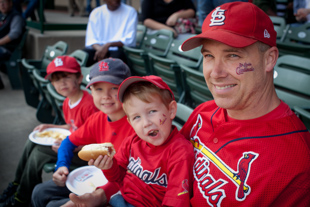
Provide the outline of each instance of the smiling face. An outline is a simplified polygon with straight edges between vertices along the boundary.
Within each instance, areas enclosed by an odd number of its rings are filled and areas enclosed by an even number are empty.
[[[82,81],[83,77],[81,74],[78,78],[77,74],[72,73],[60,72],[56,72],[51,75],[51,82],[52,84],[55,88],[57,92],[61,95],[69,98],[75,96],[80,90],[80,85]]]
[[[155,146],[160,146],[166,141],[170,134],[172,129],[172,120],[174,119],[177,105],[175,101],[171,101],[168,107],[162,102],[161,98],[158,94],[154,94],[148,103],[143,101],[134,95],[130,95],[124,103],[123,106],[127,114],[128,120],[135,131],[140,138],[149,143]]]
[[[275,59],[277,49],[270,48],[264,53],[257,48],[259,43],[255,43],[247,47],[241,48],[234,48],[214,40],[205,40],[202,47],[203,63],[203,71],[208,87],[212,93],[215,101],[218,106],[227,109],[229,115],[234,118],[244,119],[247,112],[253,112],[253,110],[265,105],[269,100],[272,100],[275,94],[272,77],[272,70],[275,63],[274,59]],[[271,52],[272,50],[272,55],[267,55]]]
[[[112,121],[116,121],[120,119],[125,116],[125,112],[123,111],[121,102],[120,102],[117,97],[118,87],[120,86],[105,82],[99,82],[90,86],[93,99],[94,103],[97,108],[108,116]]]

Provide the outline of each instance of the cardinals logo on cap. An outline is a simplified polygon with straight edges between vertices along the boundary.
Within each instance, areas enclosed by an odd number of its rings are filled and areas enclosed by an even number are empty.
[[[63,66],[63,62],[61,58],[55,58],[54,62],[55,66],[55,67],[62,66]]]
[[[109,66],[107,62],[102,61],[101,63],[100,61],[99,67],[99,71],[108,71],[109,70]]]
[[[224,25],[224,21],[226,17],[225,18],[224,12],[227,10],[224,10],[219,7],[217,7],[214,11],[211,16],[213,17],[209,20],[212,22],[208,25],[211,26],[217,26]]]

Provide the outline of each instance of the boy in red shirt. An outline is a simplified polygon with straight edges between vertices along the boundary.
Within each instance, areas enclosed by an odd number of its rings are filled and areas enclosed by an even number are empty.
[[[69,130],[73,132],[83,124],[89,116],[98,110],[95,106],[92,100],[92,96],[87,92],[80,89],[80,85],[82,81],[83,77],[80,66],[74,57],[67,56],[60,56],[56,58],[48,65],[46,79],[49,79],[59,94],[66,97],[63,104],[63,112],[66,124],[62,125],[46,124],[42,124],[33,129],[41,131],[48,128],[61,128]],[[36,144],[28,140],[26,143],[23,153],[15,173],[15,180],[9,184],[6,192],[1,195],[0,201],[4,203],[4,206],[14,206],[18,204],[26,206],[29,201],[30,203],[31,193],[36,184],[42,182],[41,174],[44,164],[57,161],[57,151],[62,140],[56,140],[53,146],[44,146]],[[78,158],[78,157],[75,153],[73,163],[78,166],[86,165],[86,163]]]
[[[130,76],[130,69],[124,62],[119,59],[108,58],[101,61],[94,65],[90,72],[90,81],[86,87],[90,87],[92,94],[94,103],[100,111],[94,114],[86,121],[84,125],[65,139],[62,143],[58,151],[58,156],[56,172],[53,175],[53,180],[48,181],[38,185],[35,187],[32,197],[32,204],[34,207],[47,206],[60,206],[68,201],[70,192],[65,186],[74,149],[78,146],[96,143],[111,142],[114,146],[116,151],[118,151],[119,147],[125,138],[133,134],[134,131],[128,122],[121,103],[117,98],[117,94],[118,88],[122,81]],[[104,186],[106,198],[108,198],[119,190],[112,183],[109,183]]]
[[[125,139],[113,159],[108,156],[101,156],[102,160],[98,159],[94,162],[95,166],[102,169],[107,179],[112,182],[117,182],[120,186],[121,194],[112,195],[110,202],[111,206],[190,206],[190,198],[192,190],[194,156],[192,144],[181,135],[175,126],[172,126],[172,121],[176,115],[177,105],[172,92],[168,86],[159,76],[151,76],[139,77],[137,76],[126,79],[121,85],[119,89],[119,99],[123,104],[123,108],[126,113],[128,121],[137,133]]]

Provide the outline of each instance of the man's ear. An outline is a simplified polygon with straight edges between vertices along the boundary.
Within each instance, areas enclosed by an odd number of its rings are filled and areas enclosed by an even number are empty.
[[[170,118],[171,120],[175,118],[177,111],[177,102],[174,100],[170,102],[169,106],[169,110]]]
[[[278,51],[277,47],[274,46],[274,47],[269,48],[265,53],[265,61],[266,59],[265,65],[266,63],[265,68],[266,72],[270,72],[273,71],[274,66],[275,66],[279,55],[279,51]]]

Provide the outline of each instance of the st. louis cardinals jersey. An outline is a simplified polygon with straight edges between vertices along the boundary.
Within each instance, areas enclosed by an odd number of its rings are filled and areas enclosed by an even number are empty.
[[[95,105],[94,105],[92,96],[86,91],[83,91],[83,96],[79,103],[79,104],[72,108],[69,107],[69,99],[67,98],[64,100],[62,109],[63,109],[64,116],[66,124],[68,124],[71,126],[69,131],[73,132],[83,125],[87,118],[92,114],[98,111],[98,110]]]
[[[192,206],[310,206],[310,181],[309,177],[310,173],[310,134],[304,125],[289,108],[284,102],[271,112],[261,117],[250,120],[234,120],[228,117],[226,110],[218,107],[214,101],[209,101],[197,107],[180,132],[194,144],[195,157],[193,195],[191,202]]]
[[[194,156],[192,144],[179,133],[175,126],[174,129],[164,144],[160,146],[154,146],[142,140],[136,135],[126,138],[114,158],[113,166],[110,170],[102,170],[109,181],[116,181],[120,183],[122,195],[126,201],[135,206],[190,206],[189,200],[191,195],[192,189],[193,170]]]

